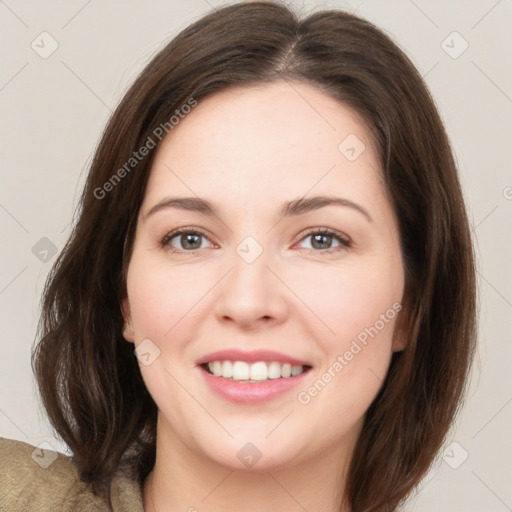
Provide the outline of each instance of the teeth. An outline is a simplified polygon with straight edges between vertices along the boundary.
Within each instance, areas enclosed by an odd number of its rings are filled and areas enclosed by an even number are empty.
[[[301,366],[292,366],[291,369],[291,374],[292,376],[296,376],[302,373],[303,371],[303,367]]]
[[[262,362],[258,362],[251,365],[249,369],[250,380],[262,381],[268,379],[268,371],[266,363]]]
[[[229,378],[233,376],[233,363],[230,361],[225,361],[222,363],[221,370],[221,375],[227,378]]]
[[[304,372],[304,367],[299,365],[292,365],[288,363],[283,364],[275,361],[268,363],[260,361],[250,364],[243,361],[233,361],[226,360],[224,361],[214,361],[208,363],[208,369],[215,377],[222,377],[236,381],[260,382],[270,379],[286,378],[299,375]]]
[[[216,376],[221,376],[222,372],[221,368],[221,364],[219,361],[215,361],[213,364],[213,374]]]
[[[291,376],[291,371],[292,367],[291,364],[286,363],[286,364],[283,365],[281,369],[281,377],[286,378]]]
[[[276,379],[281,377],[281,364],[277,362],[271,362],[268,367],[268,378],[271,379]]]
[[[249,365],[245,362],[240,361],[236,361],[233,365],[233,374],[232,376],[233,380],[248,380],[249,378],[249,369],[250,371]]]

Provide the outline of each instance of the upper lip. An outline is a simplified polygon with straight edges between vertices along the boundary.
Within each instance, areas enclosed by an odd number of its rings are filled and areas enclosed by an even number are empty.
[[[271,362],[275,361],[283,364],[288,363],[294,366],[312,366],[305,361],[304,361],[277,351],[260,349],[261,350],[247,351],[236,349],[226,349],[210,353],[197,360],[196,364],[199,365],[215,361],[223,361],[227,360],[234,361],[244,361],[249,363],[256,362]]]

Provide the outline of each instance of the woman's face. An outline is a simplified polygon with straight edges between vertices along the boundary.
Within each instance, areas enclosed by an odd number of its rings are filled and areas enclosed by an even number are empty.
[[[158,440],[228,468],[281,469],[328,455],[334,460],[349,454],[359,433],[365,413],[383,383],[393,351],[403,349],[403,340],[393,335],[404,288],[403,264],[396,220],[382,180],[377,153],[366,128],[354,111],[307,84],[282,82],[225,90],[203,100],[169,132],[156,153],[140,214],[127,279],[128,298],[123,304],[125,317],[134,331],[125,330],[125,339],[135,342],[143,379],[159,410]],[[340,202],[328,204],[312,197],[323,196]],[[192,233],[174,235],[177,229]],[[175,198],[188,200],[171,204]]]

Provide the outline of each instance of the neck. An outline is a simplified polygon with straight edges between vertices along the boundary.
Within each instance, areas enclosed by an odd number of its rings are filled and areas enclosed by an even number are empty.
[[[149,512],[198,512],[206,509],[210,512],[229,512],[243,510],[251,512],[262,512],[270,510],[286,510],[291,512],[309,510],[325,512],[350,512],[348,508],[340,509],[340,501],[344,490],[349,460],[352,453],[342,449],[319,454],[303,463],[295,465],[287,465],[285,469],[254,470],[244,471],[223,466],[190,449],[163,427],[159,416],[157,431],[156,462],[143,487],[144,511]],[[354,445],[354,439],[346,445]]]

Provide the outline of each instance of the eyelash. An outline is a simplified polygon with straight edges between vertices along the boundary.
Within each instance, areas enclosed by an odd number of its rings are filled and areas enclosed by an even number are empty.
[[[343,251],[351,247],[351,241],[338,232],[328,228],[312,228],[307,231],[299,241],[300,242],[309,236],[316,234],[329,235],[341,243],[335,248],[323,250],[305,249],[309,252],[323,255],[327,254],[327,255]],[[200,230],[191,228],[182,228],[166,235],[160,242],[160,246],[164,249],[168,247],[171,240],[180,235],[184,235],[189,234],[202,236],[208,239],[208,236]],[[173,247],[169,250],[173,253],[194,255],[202,249],[187,251],[180,250]]]

